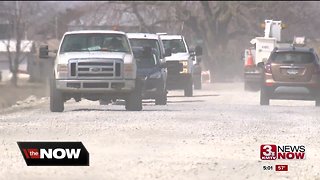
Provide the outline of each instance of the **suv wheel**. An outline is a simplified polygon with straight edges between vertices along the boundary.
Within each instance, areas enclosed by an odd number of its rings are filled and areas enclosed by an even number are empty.
[[[192,97],[193,95],[193,83],[191,77],[188,81],[186,86],[184,90],[184,96],[188,97]]]
[[[270,101],[270,93],[268,88],[266,87],[261,87],[260,96],[260,105],[269,105]]]
[[[142,92],[141,83],[137,81],[136,82],[134,91],[130,93],[128,97],[126,98],[125,103],[125,109],[128,111],[141,111],[142,109]]]
[[[55,81],[56,80],[52,79],[50,81],[50,108],[51,112],[63,112],[64,110],[64,97],[62,92],[56,89]]]
[[[155,99],[155,105],[166,105],[167,103],[167,93],[164,89],[164,91],[157,95]]]

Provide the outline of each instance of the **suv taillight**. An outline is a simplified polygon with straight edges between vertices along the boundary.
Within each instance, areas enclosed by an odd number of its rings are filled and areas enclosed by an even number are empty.
[[[271,68],[271,63],[269,62],[268,61],[265,65],[265,72],[268,73],[272,73]]]

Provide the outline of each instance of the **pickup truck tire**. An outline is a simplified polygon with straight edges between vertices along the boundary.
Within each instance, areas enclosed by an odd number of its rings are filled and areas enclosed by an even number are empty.
[[[166,105],[167,103],[167,95],[166,91],[162,91],[164,92],[161,92],[161,94],[157,95],[155,99],[155,105]]]
[[[265,87],[261,87],[260,96],[260,105],[269,105],[270,103],[270,91],[269,89]]]
[[[188,81],[186,86],[184,90],[184,96],[187,97],[192,97],[193,95],[193,82],[191,78],[188,80]]]
[[[194,89],[200,90],[201,88],[202,90],[201,76],[195,76],[194,83]]]
[[[63,112],[64,110],[64,100],[63,93],[60,91],[56,89],[55,81],[56,80],[52,79],[50,81],[50,108],[51,112]]]
[[[135,90],[129,94],[125,101],[125,109],[128,111],[141,111],[142,109],[142,83],[140,81],[136,81]]]

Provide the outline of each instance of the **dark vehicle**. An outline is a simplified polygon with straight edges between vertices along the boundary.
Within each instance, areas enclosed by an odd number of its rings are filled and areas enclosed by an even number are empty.
[[[318,106],[320,105],[320,70],[319,59],[317,55],[312,48],[300,47],[293,47],[287,48],[275,48],[272,52],[268,60],[264,66],[264,72],[261,89],[260,96],[260,105],[269,105],[270,99],[312,100],[315,100],[315,105]]]
[[[167,71],[165,57],[172,54],[169,52],[165,52],[164,45],[160,39],[159,35],[155,34],[145,33],[127,33],[128,38],[131,45],[133,49],[134,56],[137,62],[137,74],[140,78],[145,79],[144,84],[142,95],[143,99],[155,99],[155,105],[167,105],[167,87],[166,83],[167,79]]]
[[[147,47],[133,47],[133,53],[137,63],[137,76],[144,80],[144,84],[142,92],[142,95],[143,99],[155,99],[155,104],[158,105],[166,105],[167,103],[166,77],[166,71],[162,71],[165,67],[165,65],[161,63],[160,63],[159,59],[157,55],[157,51],[156,49],[149,46],[145,46]]]

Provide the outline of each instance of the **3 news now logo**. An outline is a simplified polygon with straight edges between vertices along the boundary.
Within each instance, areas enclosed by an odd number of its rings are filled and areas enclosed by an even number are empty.
[[[89,166],[89,153],[81,142],[17,142],[21,152],[28,166]]]
[[[305,159],[305,146],[303,145],[282,145],[266,144],[262,144],[260,148],[260,156],[261,160],[267,160],[286,159],[291,159],[289,160],[298,159]]]

